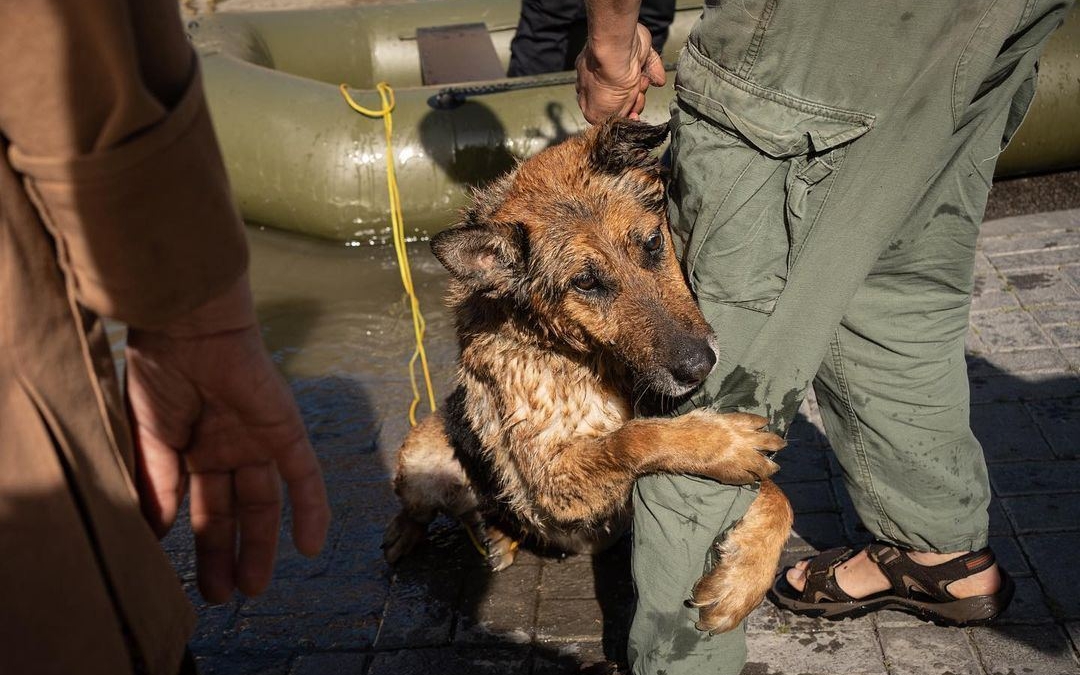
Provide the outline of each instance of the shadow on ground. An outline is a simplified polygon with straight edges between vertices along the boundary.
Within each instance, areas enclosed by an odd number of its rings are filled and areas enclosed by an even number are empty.
[[[564,557],[523,552],[511,569],[491,574],[456,523],[438,520],[427,543],[393,570],[383,562],[379,546],[384,525],[397,509],[384,450],[377,447],[380,429],[370,393],[357,382],[338,376],[292,381],[326,472],[335,518],[326,552],[314,561],[301,558],[285,540],[272,589],[259,599],[240,598],[218,608],[199,605],[199,629],[192,643],[203,673],[442,673],[570,673],[592,664],[595,672],[604,672],[606,660],[623,660],[633,604],[627,537],[603,555]],[[1011,376],[986,361],[972,357],[973,426],[985,446],[996,499],[991,511],[992,545],[1018,585],[1017,600],[998,626],[971,635],[978,649],[990,650],[1001,640],[1049,656],[1071,653],[1062,625],[1080,619],[1080,575],[1070,558],[1080,545],[1080,503],[1076,499],[1080,477],[1073,440],[1080,430],[1080,379],[1072,375],[1042,379]],[[782,453],[780,481],[796,510],[795,532],[785,555],[786,564],[827,547],[868,541],[843,492],[841,475],[816,424],[811,400],[791,429],[791,446]],[[750,642],[826,632],[859,631],[860,624],[797,619],[765,606],[750,620]],[[195,601],[190,541],[183,526],[166,540],[166,547]],[[922,625],[903,615],[889,613],[861,620],[882,629]],[[338,413],[344,404],[356,414],[341,423]]]

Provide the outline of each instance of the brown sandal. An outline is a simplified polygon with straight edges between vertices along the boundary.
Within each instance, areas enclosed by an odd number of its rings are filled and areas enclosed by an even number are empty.
[[[873,611],[888,609],[903,611],[940,625],[951,626],[981,625],[993,621],[1008,607],[1016,586],[1004,570],[1000,570],[1001,586],[995,594],[958,599],[946,590],[950,583],[988,569],[996,563],[993,551],[987,547],[938,565],[926,566],[914,562],[904,550],[886,544],[874,543],[867,547],[868,556],[881,570],[891,583],[891,588],[861,599],[853,598],[841,589],[836,581],[835,572],[837,567],[855,555],[856,550],[848,548],[831,549],[811,558],[805,571],[806,583],[801,593],[786,581],[787,568],[778,575],[769,593],[770,599],[778,606],[797,614],[834,620],[859,617]]]

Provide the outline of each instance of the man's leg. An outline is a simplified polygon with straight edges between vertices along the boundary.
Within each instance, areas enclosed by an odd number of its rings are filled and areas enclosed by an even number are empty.
[[[702,478],[668,475],[650,475],[639,480],[635,489],[632,567],[637,586],[637,605],[629,640],[629,659],[635,673],[653,675],[658,672],[679,673],[709,673],[715,675],[738,675],[745,659],[744,628],[713,636],[696,629],[697,610],[686,606],[685,601],[698,578],[714,564],[709,554],[718,533],[725,532],[736,523],[756,496],[756,490],[727,486]]]
[[[1064,13],[1064,5],[1043,6],[1031,3],[975,3],[955,17],[954,7],[921,5],[912,13],[901,3],[873,8],[883,16],[867,16],[865,3],[851,2],[847,12],[820,13],[813,6],[764,4],[760,20],[747,22],[732,6],[711,9],[680,63],[680,106],[673,123],[672,226],[684,239],[681,252],[704,313],[717,333],[721,352],[717,367],[692,402],[722,410],[743,410],[769,416],[775,431],[785,430],[825,358],[849,304],[943,173],[974,156],[994,119],[976,109],[986,101],[985,74],[1018,90],[1031,73],[1036,45],[1024,45],[1011,70],[994,74],[994,64],[977,60],[998,50],[1014,28],[1038,26],[1043,37]],[[657,565],[635,565],[635,582],[650,595],[637,611],[632,637],[635,673],[644,674],[644,654],[664,654],[667,633],[660,626],[676,625],[689,590],[674,577],[656,584]],[[635,517],[635,539],[670,547],[682,539],[697,542],[688,524],[671,519],[663,523],[640,514]],[[667,675],[702,672],[709,646],[703,639],[688,657],[667,662]],[[649,490],[652,500],[678,514],[688,499],[677,490]],[[852,44],[844,35],[858,29],[867,39]],[[717,648],[716,658],[731,659],[737,650]],[[720,504],[724,492],[704,496],[709,503]],[[988,179],[993,168],[968,166]],[[725,50],[708,51],[713,37]],[[635,554],[635,562],[661,552]],[[891,70],[879,73],[877,63],[887,63]],[[733,673],[742,664],[725,664]],[[898,39],[897,24],[907,31]]]
[[[516,77],[563,71],[567,68],[569,40],[575,25],[584,23],[584,7],[581,0],[523,0],[518,26],[511,44],[511,56],[507,76]]]
[[[1003,143],[1014,132],[1033,95],[1034,74],[1019,70],[999,84],[987,83],[976,113],[980,130],[961,155],[939,175],[854,296],[834,336],[814,384],[827,434],[845,474],[845,483],[861,520],[877,539],[914,552],[916,563],[936,564],[987,545],[990,490],[983,452],[969,425],[969,386],[964,352],[973,282],[976,240],[983,215],[994,164]],[[864,551],[837,569],[838,584],[857,598],[889,588],[890,583]],[[995,593],[1001,582],[996,566],[949,586],[957,598]],[[1044,26],[999,55],[999,72],[1020,53],[1039,51],[1048,33]],[[797,570],[787,574],[794,587],[802,589],[802,575]]]

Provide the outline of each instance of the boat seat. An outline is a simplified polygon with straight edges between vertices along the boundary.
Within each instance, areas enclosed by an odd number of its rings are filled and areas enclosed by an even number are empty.
[[[505,78],[505,69],[500,61],[489,32],[484,22],[446,26],[418,28],[416,33],[419,50],[422,81],[424,85],[437,85]]]

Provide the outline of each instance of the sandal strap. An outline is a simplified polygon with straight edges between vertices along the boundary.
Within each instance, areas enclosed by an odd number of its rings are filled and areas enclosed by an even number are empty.
[[[842,547],[827,550],[813,557],[808,559],[808,564],[804,572],[806,581],[800,597],[800,601],[809,603],[830,602],[852,602],[857,601],[841,589],[836,581],[835,572],[837,567],[848,560],[855,554],[855,550],[847,547]]]
[[[993,551],[988,547],[961,556],[938,565],[927,566],[921,565],[912,560],[906,551],[887,544],[873,543],[866,548],[870,559],[875,562],[890,582],[894,594],[901,597],[912,597],[913,592],[921,593],[941,602],[948,602],[958,599],[946,590],[952,582],[968,577],[992,567],[996,561]]]

